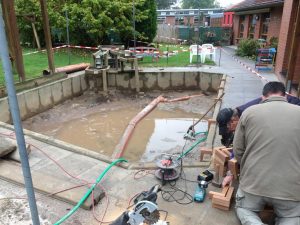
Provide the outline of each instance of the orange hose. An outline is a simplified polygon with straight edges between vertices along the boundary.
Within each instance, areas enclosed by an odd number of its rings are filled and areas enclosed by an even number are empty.
[[[196,95],[186,96],[169,100],[163,97],[164,96],[159,96],[155,99],[149,104],[132,119],[129,123],[118,145],[117,146],[118,152],[115,157],[115,158],[119,158],[123,156],[125,150],[132,135],[137,124],[147,115],[153,110],[155,109],[158,104],[162,102],[165,103],[170,103],[180,101],[188,100],[191,98],[205,96],[202,94],[198,95]]]
[[[115,158],[121,158],[129,141],[137,124],[147,115],[161,102],[167,101],[166,100],[164,97],[160,96],[155,99],[149,104],[140,112],[130,121],[117,147],[119,152],[118,153]]]
[[[56,72],[58,73],[60,72],[64,72],[69,73],[78,71],[86,69],[90,64],[88,63],[80,63],[78,64],[70,65],[62,67],[56,68]]]

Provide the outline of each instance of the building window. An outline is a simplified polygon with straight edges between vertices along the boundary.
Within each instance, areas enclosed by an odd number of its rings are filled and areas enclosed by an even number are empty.
[[[262,14],[261,24],[262,22],[261,27],[260,38],[266,40],[267,40],[268,33],[270,21],[270,13],[266,13]]]
[[[243,38],[244,32],[244,28],[245,16],[240,16],[239,25],[239,33],[238,37],[241,38]]]
[[[253,15],[249,15],[249,27],[248,34],[248,38],[252,39],[254,38],[255,28],[256,21]]]

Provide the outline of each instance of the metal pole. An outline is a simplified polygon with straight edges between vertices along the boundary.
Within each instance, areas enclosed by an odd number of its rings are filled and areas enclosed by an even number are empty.
[[[31,174],[28,159],[23,131],[20,117],[20,113],[17,100],[12,71],[12,69],[9,57],[7,42],[4,26],[4,23],[2,15],[1,4],[0,7],[0,47],[1,45],[0,57],[2,61],[6,83],[7,90],[9,102],[10,111],[12,116],[17,142],[19,149],[19,153],[21,161],[24,180],[29,203],[32,220],[33,225],[40,225],[39,219],[35,196],[33,186]]]
[[[70,47],[69,32],[69,23],[68,14],[68,10],[65,11],[66,21],[67,36],[68,53],[68,62],[70,66]]]
[[[198,17],[199,15],[198,20],[198,33],[197,48],[197,68],[199,65],[199,48],[200,34],[200,6],[199,4],[198,15],[199,13]]]
[[[221,59],[222,51],[222,44],[220,47],[220,51],[219,54],[220,52],[219,57],[219,68],[220,66]]]
[[[136,30],[135,15],[135,0],[133,0],[133,22],[134,36],[134,53],[136,50]]]

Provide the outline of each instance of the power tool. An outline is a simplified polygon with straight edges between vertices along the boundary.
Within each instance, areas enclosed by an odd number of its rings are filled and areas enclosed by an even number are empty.
[[[143,192],[136,197],[134,201],[134,203],[133,210],[125,212],[121,215],[113,222],[109,225],[139,225],[143,223],[150,225],[154,224],[158,222],[160,216],[156,202],[157,198],[157,193],[161,190],[159,185],[155,185],[148,191]]]
[[[197,179],[199,183],[198,184],[196,188],[196,190],[194,196],[194,201],[197,202],[203,202],[205,198],[206,194],[206,190],[208,186],[208,183],[213,179],[213,175],[210,171],[206,170],[204,172],[199,175],[198,175]]]

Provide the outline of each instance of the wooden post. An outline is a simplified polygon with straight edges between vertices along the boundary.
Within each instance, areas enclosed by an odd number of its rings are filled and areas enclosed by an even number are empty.
[[[50,30],[48,15],[47,8],[46,0],[40,0],[41,10],[41,12],[43,20],[43,26],[45,39],[47,52],[48,58],[48,63],[49,69],[51,74],[55,73],[54,59],[53,56],[52,44]]]
[[[134,58],[134,63],[135,73],[135,77],[136,91],[138,94],[140,91],[140,86],[139,79],[138,64],[137,58]]]
[[[292,42],[290,50],[291,50],[289,57],[288,66],[286,83],[287,91],[290,92],[292,88],[292,84],[294,76],[295,71],[295,67],[297,63],[296,61],[297,57],[297,52],[299,47],[300,29],[300,20],[299,16],[300,12],[300,3],[298,2],[297,10],[296,15],[296,19],[294,22],[293,31]],[[299,84],[298,86],[298,94],[299,92]]]
[[[39,50],[41,50],[41,47],[38,35],[35,27],[35,23],[33,22],[31,22],[33,31],[35,38],[38,49]]]
[[[2,0],[2,8],[3,14],[7,35],[7,37],[9,44],[10,53],[13,61],[15,61],[16,69],[18,73],[20,81],[25,81],[26,77],[25,76],[24,64],[23,62],[22,49],[20,44],[19,31],[17,25],[17,21],[14,6],[14,0]]]
[[[102,71],[103,85],[103,90],[106,94],[108,90],[107,85],[107,72],[108,70],[107,69],[103,69]]]

